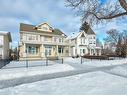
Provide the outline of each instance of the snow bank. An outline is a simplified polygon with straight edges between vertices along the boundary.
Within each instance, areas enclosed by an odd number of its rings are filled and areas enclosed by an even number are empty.
[[[78,75],[61,78],[58,78],[49,80],[41,81],[33,83],[25,84],[19,86],[2,89],[0,89],[0,95],[28,95],[26,94],[33,95],[126,95],[127,91],[127,80],[124,78],[116,76],[101,72],[95,72],[91,73],[83,74]]]

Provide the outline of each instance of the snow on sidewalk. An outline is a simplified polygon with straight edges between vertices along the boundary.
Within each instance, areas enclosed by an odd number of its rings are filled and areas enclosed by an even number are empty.
[[[12,79],[25,77],[37,75],[49,74],[54,73],[68,71],[74,70],[75,69],[71,66],[67,64],[53,64],[55,65],[45,66],[34,67],[24,68],[19,68],[5,69],[0,69],[0,80],[7,80]]]
[[[0,89],[0,95],[35,95],[126,95],[127,91],[127,79],[102,72],[98,71],[100,72],[94,72],[85,74],[81,74],[67,77],[61,78],[52,79],[48,80],[40,81],[32,83],[27,84],[23,84],[19,86],[12,87],[3,89]]]

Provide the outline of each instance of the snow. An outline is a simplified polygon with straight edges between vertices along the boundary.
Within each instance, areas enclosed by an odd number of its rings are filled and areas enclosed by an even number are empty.
[[[110,66],[115,65],[126,64],[127,62],[127,58],[116,59],[112,60],[98,60],[92,59],[94,60],[88,59],[83,58],[82,61],[83,59],[83,64],[81,65],[92,66],[97,67]],[[75,58],[67,57],[69,58],[65,58],[64,61],[66,63],[72,63],[77,64],[81,64],[81,58]]]
[[[45,74],[49,74],[53,73],[62,72],[74,70],[75,69],[71,66],[67,64],[53,64],[55,65],[43,66],[32,67],[26,68],[18,68],[4,69],[0,69],[0,80],[7,80],[12,79],[19,78],[27,76],[41,75]]]
[[[35,75],[42,75],[44,78],[44,75],[51,75],[53,76],[59,72],[61,72],[58,74],[65,74],[66,76],[65,72],[69,74],[70,72],[74,71],[79,72],[83,70],[87,72],[79,73],[76,75],[72,75],[64,77],[54,77],[54,78],[36,82],[31,83],[25,82],[23,82],[27,84],[21,84],[17,86],[12,87],[4,86],[8,88],[6,88],[0,89],[0,95],[28,95],[26,94],[35,95],[126,95],[127,91],[127,58],[125,59],[105,60],[97,60],[83,59],[83,64],[81,64],[81,58],[77,58],[65,57],[64,60],[64,64],[58,64],[62,62],[60,60],[56,61],[49,61],[49,65],[45,67],[45,60],[44,62],[40,61],[34,61],[36,62],[30,61],[29,64],[30,65],[34,67],[25,68],[25,62],[12,62],[6,66],[2,69],[0,69],[0,83],[4,80],[6,80],[3,82],[11,83],[7,80],[19,78],[23,79],[25,77],[34,76],[39,77]],[[2,83],[4,84],[1,83],[1,87],[6,84]],[[107,66],[111,67],[112,68],[107,68]],[[16,67],[21,67],[22,68],[18,68]],[[102,69],[98,69],[101,68],[102,66]]]
[[[40,81],[32,83],[27,84],[23,84],[19,86],[12,87],[3,89],[0,89],[0,95],[35,95],[126,95],[127,91],[127,79],[122,77],[116,76],[102,72],[98,71],[100,72],[95,72],[83,74],[61,78],[52,79],[48,80]]]
[[[73,39],[77,37],[81,32],[77,32],[75,33],[74,33],[67,37],[67,39]]]
[[[126,76],[127,78],[127,66],[119,66],[117,67],[116,67],[110,70],[111,73],[118,74],[124,76]]]

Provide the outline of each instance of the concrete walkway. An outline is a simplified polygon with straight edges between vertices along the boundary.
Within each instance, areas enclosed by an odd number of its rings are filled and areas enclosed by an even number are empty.
[[[45,80],[58,78],[70,76],[74,75],[87,73],[91,72],[100,71],[107,73],[114,74],[106,71],[108,71],[113,68],[117,67],[118,66],[122,66],[127,65],[127,64],[123,64],[121,65],[106,66],[104,67],[91,67],[83,66],[82,68],[78,67],[77,69],[72,71],[60,72],[56,73],[39,75],[31,76],[27,77],[27,76],[25,77],[13,79],[7,80],[1,80],[0,83],[0,89],[11,87],[26,83],[31,83],[33,82]],[[118,76],[120,76],[119,74]],[[121,77],[123,77],[122,75]]]

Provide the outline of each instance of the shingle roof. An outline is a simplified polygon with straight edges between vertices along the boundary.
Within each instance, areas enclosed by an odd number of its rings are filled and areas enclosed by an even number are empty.
[[[87,34],[94,34],[95,36],[95,32],[89,27],[89,29],[83,31]]]
[[[53,29],[52,32],[43,31],[39,30],[37,30],[36,26],[22,23],[20,23],[20,31],[34,32],[41,33],[45,33],[49,34],[60,35],[64,34],[65,35],[61,30],[57,29]]]
[[[85,22],[81,25],[80,30],[83,31],[87,34],[95,34],[93,30],[91,29],[90,25],[86,22]]]

